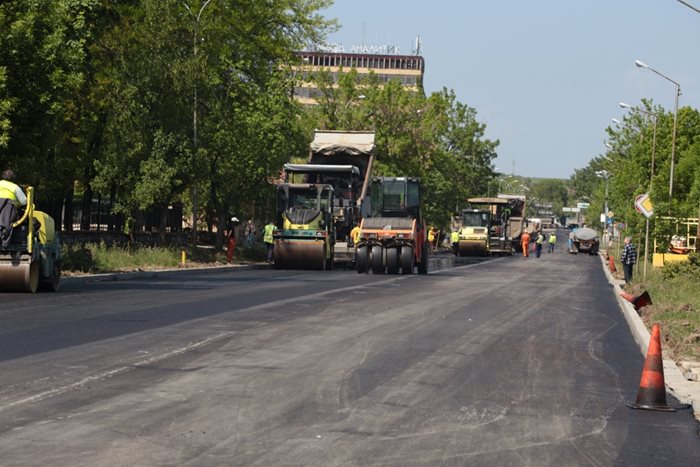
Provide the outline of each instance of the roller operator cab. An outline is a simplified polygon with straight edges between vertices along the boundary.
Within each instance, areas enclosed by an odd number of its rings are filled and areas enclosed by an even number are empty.
[[[419,274],[428,274],[428,251],[426,229],[421,212],[421,190],[420,179],[413,177],[374,177],[371,181],[370,213],[362,220],[360,238],[356,247],[356,266],[359,273],[372,272],[376,274],[388,273],[393,274],[400,273],[411,274],[417,266]]]
[[[332,186],[327,184],[295,184],[285,183],[277,186],[277,208],[276,223],[277,229],[274,233],[274,268],[329,269],[333,267],[333,249],[335,241],[335,231],[332,211],[333,207],[334,191]]]

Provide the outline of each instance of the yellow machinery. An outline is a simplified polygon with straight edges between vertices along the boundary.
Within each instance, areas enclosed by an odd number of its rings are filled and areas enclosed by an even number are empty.
[[[470,198],[468,201],[471,207],[462,211],[459,226],[459,240],[457,252],[460,256],[512,255],[519,246],[520,236],[522,232],[526,227],[523,217],[525,199],[521,196],[499,195],[495,198]]]
[[[35,293],[39,287],[56,292],[60,287],[61,268],[61,251],[59,237],[55,229],[53,218],[46,213],[34,209],[33,202],[34,195],[32,186],[27,188],[27,206],[20,219],[14,223],[10,242],[6,248],[0,247],[0,291],[27,292]]]
[[[466,209],[462,211],[462,226],[459,232],[459,239],[458,248],[459,256],[485,256],[489,254],[489,226],[491,218],[491,212],[487,209]]]
[[[335,237],[335,231],[333,219],[333,199],[334,191],[332,186],[327,184],[297,184],[285,183],[277,186],[277,229],[274,233],[274,268],[332,269],[333,264]]]

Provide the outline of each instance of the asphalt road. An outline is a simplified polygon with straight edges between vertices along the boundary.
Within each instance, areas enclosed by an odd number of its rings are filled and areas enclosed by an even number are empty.
[[[340,270],[330,272],[258,270],[254,269],[162,275],[135,280],[67,282],[59,294],[4,294],[0,317],[0,465],[101,466],[128,465],[343,465],[568,465],[697,465],[700,453],[697,424],[688,410],[671,413],[631,410],[624,405],[635,398],[643,362],[596,257],[567,255],[560,246],[558,252],[538,258],[502,258],[433,271],[427,276],[375,276]]]

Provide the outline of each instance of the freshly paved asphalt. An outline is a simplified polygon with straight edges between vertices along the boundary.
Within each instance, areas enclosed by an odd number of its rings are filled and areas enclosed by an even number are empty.
[[[339,270],[330,272],[255,270],[188,272],[127,280],[67,281],[59,294],[4,294],[0,318],[0,464],[5,465],[105,466],[122,465],[558,465],[697,465],[700,454],[697,423],[688,410],[671,413],[630,410],[624,403],[635,399],[643,362],[596,257],[569,255],[560,250],[539,258],[503,258],[434,271],[427,276],[374,276]]]

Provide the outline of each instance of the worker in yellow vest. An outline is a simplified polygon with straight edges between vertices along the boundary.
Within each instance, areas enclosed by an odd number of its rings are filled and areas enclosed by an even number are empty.
[[[453,231],[450,236],[450,240],[451,242],[454,255],[457,256],[459,251],[459,232],[457,231]]]
[[[267,262],[272,264],[274,256],[274,233],[277,229],[276,225],[271,221],[264,226],[264,231],[263,240],[266,245],[267,249]]]
[[[0,182],[0,238],[3,248],[6,248],[9,243],[12,233],[12,224],[17,220],[19,212],[19,207],[27,205],[27,199],[25,194],[21,188],[13,182],[15,175],[12,170],[8,169],[3,172]]]
[[[350,238],[350,242],[351,242],[350,246],[354,246],[356,247],[359,241],[361,233],[361,230],[359,224],[356,224],[351,231],[349,236]]]

